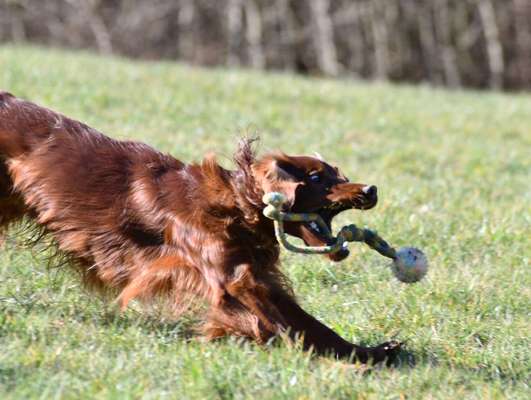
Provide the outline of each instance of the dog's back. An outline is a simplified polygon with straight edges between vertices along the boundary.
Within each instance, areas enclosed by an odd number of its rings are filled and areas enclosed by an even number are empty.
[[[177,160],[160,153],[145,144],[111,139],[91,127],[48,109],[18,98],[6,92],[0,92],[0,229],[27,215],[33,217],[59,240],[62,249],[83,254],[94,244],[90,243],[94,237],[101,237],[108,232],[123,230],[120,224],[125,215],[128,203],[126,199],[134,188],[134,183],[146,175],[158,173],[156,169],[169,166],[177,168],[181,165]]]
[[[53,130],[63,124],[67,128],[79,130],[82,126],[78,123],[52,111],[32,103],[17,98],[7,92],[0,92],[0,156],[5,159],[12,159],[24,155],[33,150],[49,138]]]
[[[20,194],[25,186],[41,187],[45,185],[56,187],[64,186],[69,181],[64,179],[67,174],[71,174],[78,169],[72,169],[73,164],[88,164],[80,159],[83,150],[87,151],[91,144],[99,140],[104,140],[104,136],[87,126],[48,109],[18,98],[6,92],[0,92],[0,203],[2,207],[0,211],[0,225],[4,226],[20,217],[28,211]],[[26,197],[31,197],[27,192]]]

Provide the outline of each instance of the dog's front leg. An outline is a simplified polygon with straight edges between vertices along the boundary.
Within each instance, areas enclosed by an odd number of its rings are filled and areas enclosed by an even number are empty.
[[[278,282],[256,278],[250,265],[244,264],[237,267],[233,279],[225,285],[225,299],[213,310],[210,328],[217,327],[210,332],[233,333],[254,337],[258,342],[285,331],[292,338],[302,337],[304,349],[312,349],[318,354],[326,355],[330,354],[339,358],[349,358],[363,363],[370,362],[376,363],[386,360],[390,364],[397,354],[401,344],[394,342],[387,342],[374,347],[364,347],[353,344],[345,340],[332,330],[304,311]]]
[[[297,304],[293,298],[285,293],[281,292],[275,294],[272,298],[277,309],[281,310],[283,317],[286,321],[292,337],[301,336],[303,340],[304,347],[308,349],[312,348],[319,354],[331,354],[339,358],[350,358],[355,361],[359,361],[363,363],[371,362],[376,363],[386,360],[389,365],[396,357],[400,348],[400,343],[394,341],[383,343],[374,347],[364,347],[353,344],[345,340],[331,329],[306,312]]]

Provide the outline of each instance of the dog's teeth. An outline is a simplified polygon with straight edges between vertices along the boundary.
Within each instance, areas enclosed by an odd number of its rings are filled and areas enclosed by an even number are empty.
[[[309,224],[312,229],[313,230],[317,232],[318,233],[320,233],[320,230],[318,226],[315,222],[310,222],[310,224]]]

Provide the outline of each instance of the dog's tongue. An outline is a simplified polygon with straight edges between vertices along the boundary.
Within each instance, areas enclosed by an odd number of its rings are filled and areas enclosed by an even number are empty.
[[[337,262],[341,261],[347,257],[348,257],[349,253],[350,253],[348,249],[344,248],[343,248],[338,251],[337,252],[328,254],[328,257],[333,261]]]
[[[303,239],[306,245],[315,247],[320,246],[330,245],[334,244],[334,239],[330,238],[327,238],[308,227],[305,227],[303,234]],[[341,261],[346,258],[349,254],[349,249],[343,248],[338,251],[334,253],[326,254],[324,255],[331,260],[336,262]]]
[[[342,247],[341,249],[333,253],[331,253],[327,254],[328,258],[333,261],[337,262],[341,261],[346,258],[349,254],[349,250],[346,247]],[[328,239],[326,244],[328,245],[332,245],[335,243],[335,239]]]

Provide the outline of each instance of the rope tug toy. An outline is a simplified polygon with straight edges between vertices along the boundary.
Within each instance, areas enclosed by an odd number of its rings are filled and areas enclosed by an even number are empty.
[[[391,268],[397,279],[406,283],[412,283],[420,280],[427,274],[428,264],[425,254],[419,249],[412,247],[404,247],[396,250],[374,232],[368,229],[361,229],[353,224],[342,227],[336,237],[332,235],[322,218],[317,213],[291,213],[282,211],[282,206],[286,200],[285,196],[277,192],[272,192],[263,195],[263,202],[267,205],[263,211],[264,215],[274,221],[275,235],[280,244],[288,250],[296,253],[313,254],[323,254],[334,253],[347,246],[349,242],[363,242],[382,255],[393,260]],[[313,222],[317,224],[320,230],[330,239],[333,244],[325,246],[300,246],[292,244],[287,240],[283,225],[283,221],[304,222]]]

